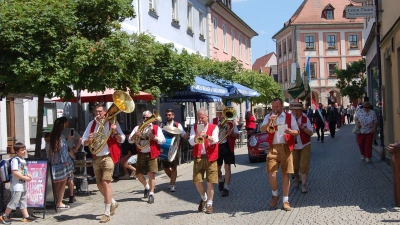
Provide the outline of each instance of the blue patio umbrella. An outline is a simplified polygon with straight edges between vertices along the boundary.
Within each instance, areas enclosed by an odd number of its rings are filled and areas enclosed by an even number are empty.
[[[195,84],[189,86],[182,90],[177,92],[174,96],[185,96],[189,95],[190,96],[199,95],[203,95],[224,96],[229,96],[228,89],[226,88],[218,85],[199,77],[195,77]]]
[[[174,96],[170,98],[166,97],[165,96],[160,98],[160,102],[162,103],[167,102],[209,102],[207,103],[214,102],[220,102],[222,101],[221,97],[210,95],[198,94],[200,95],[190,95],[178,96]]]
[[[257,97],[261,95],[256,91],[240,84],[236,83],[228,83],[224,85],[223,86],[228,89],[229,95],[227,96],[223,96],[224,99],[246,98],[251,97]]]

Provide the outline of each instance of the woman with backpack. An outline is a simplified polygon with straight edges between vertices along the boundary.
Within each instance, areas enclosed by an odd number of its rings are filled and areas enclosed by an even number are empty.
[[[54,191],[56,195],[56,205],[57,209],[69,209],[70,207],[62,203],[63,198],[67,181],[68,178],[72,176],[74,167],[73,162],[68,153],[68,145],[67,138],[63,134],[64,129],[68,126],[68,119],[65,117],[60,117],[55,120],[53,129],[50,134],[49,153],[49,157],[52,168],[52,174],[54,186]]]

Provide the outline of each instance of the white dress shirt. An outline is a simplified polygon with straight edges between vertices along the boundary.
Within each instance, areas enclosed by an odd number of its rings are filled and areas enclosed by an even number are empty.
[[[296,138],[297,138],[297,145],[296,143],[294,149],[300,150],[304,148],[306,146],[310,144],[311,144],[311,139],[310,142],[306,143],[303,144],[300,136],[300,133],[299,134]],[[310,121],[304,113],[303,112],[303,116],[306,116],[307,120],[307,123],[305,124],[302,123],[302,117],[301,117],[298,119],[297,120],[304,128],[305,126],[307,130],[308,129],[312,131],[313,129],[313,127]],[[303,132],[300,130],[299,130],[299,132]]]
[[[166,140],[163,134],[162,130],[158,125],[157,136],[156,134],[157,139],[157,143],[160,144],[160,145],[165,143],[166,141]],[[129,136],[128,142],[132,144],[135,143],[134,139],[132,139],[133,136],[137,131],[139,127],[140,126],[136,126],[133,130]],[[142,151],[139,152],[145,153],[149,153],[150,151],[150,143],[148,146],[140,150]],[[141,139],[140,144],[143,145],[148,141],[151,141],[149,140],[142,140]],[[148,126],[153,126],[153,124],[149,124]]]
[[[233,122],[234,126],[233,129],[233,133],[239,134],[239,132],[237,128],[236,121],[230,121]],[[227,142],[227,138],[226,138],[219,144],[223,144]],[[223,121],[220,119],[218,119],[218,125]]]
[[[286,144],[286,140],[284,135],[283,132],[285,131],[279,132],[277,132],[284,128],[284,126],[282,126],[286,124],[286,113],[282,112],[277,118],[276,120],[277,130],[275,133],[273,141],[273,144]],[[292,114],[290,114],[288,115],[292,117],[291,122],[291,129],[294,130],[299,130],[296,120]],[[262,126],[265,126],[263,125],[268,124],[268,119],[269,121],[270,114],[267,114],[264,119],[263,122]],[[279,135],[279,133],[282,133],[282,135]]]
[[[214,141],[210,142],[210,146],[211,145],[218,143],[219,140],[218,139],[219,129],[217,125],[216,126],[212,133],[213,140]],[[190,133],[189,143],[193,146],[197,144],[194,141],[195,135],[194,126],[192,126]],[[204,144],[202,144],[202,154],[206,154],[206,150]],[[204,129],[204,131],[207,131],[208,129],[208,124],[209,124],[208,122]]]
[[[91,128],[94,121],[93,119],[88,125],[82,137],[82,145],[84,145],[84,142],[89,139],[89,136],[91,132]],[[109,148],[107,144],[105,144],[98,154],[97,152],[96,156],[104,156],[110,154]],[[116,130],[119,135],[120,133],[121,139],[122,140],[118,143],[122,143],[124,142],[126,137],[124,133],[122,131],[120,126],[118,122],[116,122],[117,127]],[[110,125],[109,121],[108,123],[107,121],[104,126],[105,127],[104,132],[105,135],[109,133]],[[94,131],[96,131],[99,125],[99,124],[97,121],[96,124]]]

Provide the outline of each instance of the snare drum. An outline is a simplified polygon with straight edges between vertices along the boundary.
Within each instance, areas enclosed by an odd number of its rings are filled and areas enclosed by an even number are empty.
[[[159,157],[160,159],[169,161],[171,162],[175,157],[177,150],[177,143],[175,143],[178,138],[176,138],[176,135],[168,133],[164,131],[163,132],[164,136],[166,140],[166,142],[165,143],[160,145],[160,149],[161,153]]]

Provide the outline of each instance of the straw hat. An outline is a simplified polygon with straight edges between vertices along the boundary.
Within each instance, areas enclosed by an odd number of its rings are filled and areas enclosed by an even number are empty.
[[[302,103],[296,102],[291,102],[289,108],[290,110],[301,109],[302,111],[303,108]]]
[[[217,112],[222,112],[225,107],[224,104],[219,104],[218,106],[217,104],[216,111]]]

